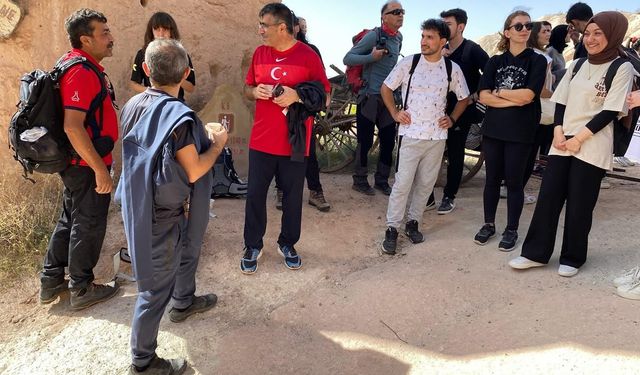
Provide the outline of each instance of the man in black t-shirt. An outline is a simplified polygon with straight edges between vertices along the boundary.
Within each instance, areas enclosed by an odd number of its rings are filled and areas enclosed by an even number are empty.
[[[577,31],[581,34],[583,34],[588,22],[593,16],[593,12],[590,6],[585,3],[579,2],[572,5],[567,12],[566,21],[572,29]],[[587,57],[587,51],[583,44],[582,35],[577,43],[574,39],[575,49],[573,60]],[[571,30],[569,30],[570,34]]]
[[[476,43],[463,37],[463,33],[467,23],[467,15],[464,10],[456,8],[441,12],[440,16],[449,27],[451,34],[450,40],[445,48],[444,52],[451,60],[459,65],[464,75],[468,87],[472,97],[476,97],[477,87],[484,67],[489,58],[486,52]],[[455,198],[460,185],[463,170],[465,146],[466,140],[471,124],[481,122],[481,114],[472,103],[459,118],[455,120],[454,125],[448,129],[447,148],[448,165],[447,170],[447,180],[442,201],[438,208],[438,214],[447,214],[455,208]],[[447,113],[451,113],[457,102],[456,97],[450,92],[448,96]],[[433,192],[427,204],[428,208],[436,206]]]

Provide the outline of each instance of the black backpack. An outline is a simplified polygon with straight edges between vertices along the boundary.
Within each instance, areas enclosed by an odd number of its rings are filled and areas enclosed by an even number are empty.
[[[74,152],[64,131],[64,113],[60,92],[60,81],[65,72],[77,64],[82,64],[89,68],[97,74],[101,83],[101,91],[92,101],[86,116],[85,126],[91,126],[93,138],[99,137],[102,126],[102,102],[108,93],[106,87],[102,73],[84,57],[77,56],[63,61],[59,60],[51,71],[35,70],[22,76],[20,84],[19,100],[16,113],[12,116],[8,129],[8,140],[10,149],[14,152],[14,159],[20,163],[23,169],[23,177],[34,182],[28,175],[34,172],[51,174],[60,172],[66,169],[74,156]],[[20,139],[24,132],[37,130],[44,134],[31,141]],[[94,116],[97,109],[101,108],[99,125]]]

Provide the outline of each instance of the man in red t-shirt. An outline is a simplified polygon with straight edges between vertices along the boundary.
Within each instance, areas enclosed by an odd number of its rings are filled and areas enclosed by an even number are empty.
[[[110,173],[112,159],[111,150],[118,137],[117,117],[112,100],[112,90],[100,62],[103,58],[112,56],[113,39],[105,17],[102,13],[88,9],[78,9],[66,19],[65,26],[72,48],[62,59],[80,56],[86,58],[86,62],[74,66],[62,77],[60,91],[64,113],[64,129],[77,156],[68,168],[60,173],[64,186],[62,212],[48,245],[41,275],[40,302],[51,303],[69,287],[71,308],[77,311],[113,297],[118,292],[118,285],[95,285],[93,270],[98,261],[106,230],[107,217],[113,183]],[[85,64],[92,64],[99,71],[99,75]],[[64,280],[66,266],[69,271],[69,281]],[[91,103],[103,97],[102,103]],[[90,109],[98,108],[89,115]]]
[[[269,185],[277,173],[279,186],[283,192],[283,207],[282,226],[278,242],[278,250],[285,259],[285,265],[290,269],[297,269],[302,266],[301,260],[294,247],[300,236],[303,188],[305,175],[305,162],[292,161],[292,147],[290,140],[286,113],[291,104],[302,101],[294,87],[304,82],[318,81],[322,83],[325,93],[331,90],[319,56],[304,43],[297,42],[293,35],[293,14],[285,5],[278,3],[271,3],[264,6],[259,14],[259,32],[264,44],[256,49],[245,81],[246,85],[245,92],[246,97],[256,101],[255,117],[249,144],[249,178],[246,204],[244,233],[245,251],[241,261],[241,271],[249,275],[257,270],[257,261],[261,254],[267,221],[266,210],[266,201]],[[309,117],[305,123],[306,131],[306,156],[308,156],[313,117]],[[272,93],[282,87],[282,92]]]

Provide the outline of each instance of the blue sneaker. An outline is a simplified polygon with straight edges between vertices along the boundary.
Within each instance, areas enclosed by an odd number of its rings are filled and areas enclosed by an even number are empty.
[[[260,249],[252,248],[245,247],[245,252],[241,260],[240,269],[245,274],[252,274],[256,272],[258,265],[258,259],[262,256],[262,252]]]
[[[281,255],[285,258],[284,262],[286,267],[292,270],[298,270],[302,265],[301,259],[293,246],[283,245],[278,245],[278,250]]]

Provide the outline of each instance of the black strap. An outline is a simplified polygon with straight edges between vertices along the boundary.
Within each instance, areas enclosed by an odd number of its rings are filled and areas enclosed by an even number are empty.
[[[577,59],[575,64],[573,68],[570,80],[572,80],[580,69],[587,59],[585,58],[580,58],[578,59]]]
[[[411,83],[412,77],[417,66],[422,55],[420,54],[414,54],[413,56],[412,63],[411,67],[409,71],[409,77],[407,85],[407,89],[403,106],[403,108],[405,111],[408,107],[408,99],[411,86]]]
[[[604,82],[607,93],[610,89],[614,78],[621,65],[627,61],[625,58],[618,58],[612,62],[607,71]]]

